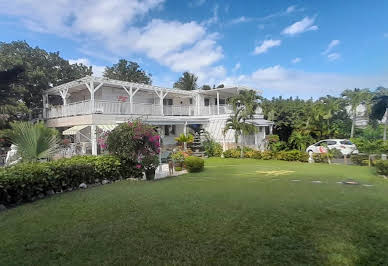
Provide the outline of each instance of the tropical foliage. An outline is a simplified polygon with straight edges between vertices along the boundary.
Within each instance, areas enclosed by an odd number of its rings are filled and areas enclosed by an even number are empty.
[[[117,63],[110,67],[106,67],[104,71],[103,76],[107,78],[119,80],[132,82],[146,84],[152,84],[151,74],[147,73],[135,62],[128,61],[124,59],[120,59]]]
[[[62,159],[54,161],[41,163],[21,163],[10,167],[0,168],[0,204],[8,205],[31,201],[39,198],[68,190],[77,189],[81,183],[90,184],[100,183],[104,179],[111,181],[126,177],[126,175],[120,175],[126,171],[121,171],[121,165],[120,161],[117,157],[108,155],[102,156],[77,156],[67,159]]]
[[[352,138],[354,136],[356,117],[357,113],[356,115],[357,108],[360,104],[364,104],[368,107],[370,106],[369,104],[372,98],[372,94],[370,93],[369,89],[365,89],[361,90],[356,88],[357,89],[351,90],[347,90],[343,91],[341,95],[343,96],[346,102],[350,107],[351,112],[352,122],[350,137]]]
[[[16,122],[11,124],[12,129],[9,134],[9,137],[12,143],[17,146],[18,155],[22,158],[22,161],[29,162],[33,162],[42,159],[48,159],[52,157],[57,151],[59,146],[59,142],[58,133],[55,129],[48,128],[42,123],[33,124],[28,122]]]
[[[239,91],[239,94],[235,96],[228,99],[228,103],[232,106],[233,114],[227,119],[225,127],[223,131],[225,135],[229,130],[234,130],[234,135],[235,143],[238,144],[239,138],[241,136],[252,134],[256,132],[257,128],[251,123],[248,120],[253,118],[253,116],[259,106],[258,100],[259,98],[254,90],[244,91]],[[241,157],[243,157],[243,149],[241,149]],[[241,144],[243,145],[243,140],[241,140]]]
[[[198,84],[197,83],[198,77],[194,74],[188,72],[184,72],[182,76],[180,77],[178,81],[174,83],[173,87],[179,89],[184,90],[188,90],[188,91],[197,89],[198,88]]]
[[[155,169],[156,167],[155,163],[157,156],[160,152],[160,137],[156,130],[153,126],[146,124],[139,120],[136,120],[132,122],[123,123],[118,126],[108,134],[106,141],[107,148],[109,152],[117,156],[121,159],[123,165],[126,165],[130,171],[134,171],[134,175],[137,177],[142,177],[141,172],[145,170]],[[137,174],[134,170],[137,169]]]

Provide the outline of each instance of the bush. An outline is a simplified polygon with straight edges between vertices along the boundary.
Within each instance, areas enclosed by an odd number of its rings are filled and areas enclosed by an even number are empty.
[[[282,151],[278,153],[277,152],[276,158],[280,160],[289,161],[293,161],[308,162],[308,157],[309,159],[308,153],[297,150],[292,150],[290,151]]]
[[[153,167],[156,169],[153,158],[160,153],[160,137],[153,126],[146,124],[139,120],[134,120],[136,121],[121,124],[109,133],[103,136],[108,138],[106,139],[99,139],[100,146],[106,146],[109,152],[119,157],[123,165],[125,164],[128,170],[133,169],[133,165],[140,171],[149,170]]]
[[[185,158],[184,163],[188,172],[199,172],[203,170],[204,166],[204,160],[201,158],[193,156],[188,156],[190,157]]]
[[[178,166],[175,166],[175,171],[182,171],[182,167]]]
[[[261,159],[265,160],[269,160],[274,159],[275,154],[273,154],[275,153],[269,150],[261,152]]]
[[[313,155],[313,159],[315,163],[328,163],[328,155],[331,159],[332,157],[332,155],[325,153],[314,153]]]
[[[226,150],[223,154],[225,158],[240,158],[241,156],[240,150],[238,149],[230,149]]]
[[[179,152],[176,152],[171,155],[171,159],[176,163],[181,163],[183,162],[185,158],[185,154],[181,151],[177,151]]]
[[[102,156],[78,156],[67,159],[63,159],[51,162],[37,163],[25,163],[17,164],[13,166],[4,168],[0,172],[0,204],[8,205],[31,201],[44,196],[70,189],[77,189],[81,183],[93,184],[104,179],[111,180],[116,180],[121,178],[121,162],[117,157],[108,155]]]
[[[208,139],[202,143],[205,153],[206,156],[211,157],[221,157],[223,150],[222,145],[218,143],[212,139]]]
[[[257,159],[261,159],[261,152],[258,150],[251,150],[253,151],[248,151],[243,155],[247,158]]]
[[[386,175],[384,176],[388,175],[388,160],[379,160],[375,161],[376,172],[381,175]]]
[[[352,154],[350,158],[353,164],[358,165],[359,165],[363,166],[368,165],[368,158],[369,156],[365,154]]]

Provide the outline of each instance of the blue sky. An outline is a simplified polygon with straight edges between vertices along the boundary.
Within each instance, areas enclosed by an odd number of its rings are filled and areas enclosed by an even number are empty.
[[[81,62],[92,65],[96,75],[101,75],[104,66],[113,64],[120,58],[138,62],[146,71],[152,73],[154,85],[170,87],[185,70],[199,75],[199,84],[210,84],[243,85],[263,90],[266,97],[281,96],[317,97],[328,94],[338,94],[345,88],[388,86],[388,24],[385,19],[388,12],[388,1],[352,1],[225,1],[195,0],[184,1],[162,0],[97,0],[93,1],[47,0],[18,0],[8,1],[0,0],[0,41],[26,40],[31,46],[38,46],[49,51],[59,51],[62,56],[72,62]]]

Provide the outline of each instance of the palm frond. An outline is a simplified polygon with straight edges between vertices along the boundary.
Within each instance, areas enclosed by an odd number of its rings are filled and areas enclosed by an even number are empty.
[[[27,122],[17,122],[11,124],[12,130],[10,134],[10,138],[11,142],[17,146],[17,150],[23,161],[36,161],[40,159],[51,158],[57,151],[59,147],[59,139],[55,130],[46,127],[42,124],[34,124]]]

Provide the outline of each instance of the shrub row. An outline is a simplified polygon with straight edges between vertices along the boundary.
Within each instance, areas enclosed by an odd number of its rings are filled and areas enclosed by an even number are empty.
[[[244,148],[244,157],[247,158],[267,160],[274,159],[282,160],[287,161],[294,161],[307,162],[309,157],[307,153],[297,150],[285,151],[281,151],[276,153],[272,151],[268,150],[269,151],[262,151],[250,149],[246,149],[248,150],[246,152]],[[225,151],[224,153],[224,157],[227,158],[240,158],[241,154],[241,150],[238,148],[236,149],[230,149]]]
[[[77,189],[81,183],[92,184],[100,182],[105,179],[111,181],[126,177],[122,175],[121,162],[117,157],[108,155],[102,156],[78,156],[67,159],[63,159],[51,162],[37,163],[22,163],[9,167],[0,169],[0,204],[6,205],[17,204],[23,202],[27,202],[49,195],[67,190]]]

